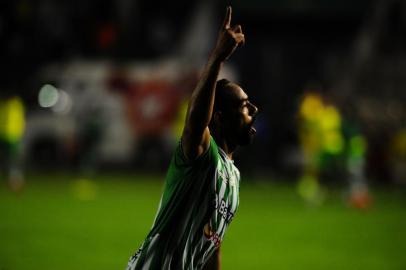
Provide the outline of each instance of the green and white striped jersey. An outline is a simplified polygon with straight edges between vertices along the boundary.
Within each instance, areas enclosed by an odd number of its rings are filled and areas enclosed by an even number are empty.
[[[210,148],[193,162],[186,162],[180,142],[173,156],[166,178],[165,186],[157,214],[151,230],[139,249],[129,260],[127,270],[155,269],[160,270],[190,270],[201,269],[219,246],[223,239],[226,230],[235,215],[239,202],[239,191],[240,173],[233,163],[226,155],[224,151],[217,146],[213,138],[210,138]]]

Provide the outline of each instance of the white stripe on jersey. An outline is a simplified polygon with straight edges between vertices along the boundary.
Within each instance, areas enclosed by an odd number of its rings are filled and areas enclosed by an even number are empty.
[[[147,259],[148,258],[144,264],[142,270],[149,270],[151,263],[155,254],[154,251],[156,251],[156,249],[154,249],[156,242],[159,238],[159,234],[156,234],[150,242],[146,255]],[[150,249],[153,248],[152,250]]]
[[[231,210],[232,213],[235,213],[237,206],[238,194],[237,185],[233,185],[232,188],[232,197],[233,195]],[[233,173],[236,174],[236,171],[233,167]],[[236,179],[238,179],[238,175],[234,175],[235,178],[236,176]],[[235,180],[237,181],[239,180],[237,180]]]

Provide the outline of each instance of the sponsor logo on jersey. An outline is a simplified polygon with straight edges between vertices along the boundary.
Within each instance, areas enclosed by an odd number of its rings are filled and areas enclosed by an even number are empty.
[[[221,237],[214,231],[212,229],[209,223],[207,223],[204,227],[204,234],[205,238],[213,243],[216,247],[220,246],[221,242]]]
[[[217,209],[217,212],[220,214],[221,218],[222,216],[228,225],[232,220],[234,216],[234,214],[235,213],[231,212],[231,206],[229,205],[227,205],[226,201],[223,199],[222,198],[220,202],[219,199],[219,197],[216,195],[215,209]]]
[[[127,266],[126,270],[134,269],[132,268],[136,265],[137,261],[143,250],[143,244],[130,259]]]

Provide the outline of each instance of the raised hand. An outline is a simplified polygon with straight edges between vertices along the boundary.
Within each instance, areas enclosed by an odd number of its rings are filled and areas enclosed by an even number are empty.
[[[216,58],[214,60],[223,61],[227,60],[239,45],[245,43],[245,38],[240,25],[236,25],[231,28],[231,24],[232,10],[230,6],[226,9],[226,15],[218,36],[217,43],[212,56]]]

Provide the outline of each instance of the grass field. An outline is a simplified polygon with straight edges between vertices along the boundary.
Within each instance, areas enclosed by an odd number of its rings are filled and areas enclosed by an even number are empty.
[[[159,201],[162,185],[160,177],[147,176],[111,176],[96,177],[94,181],[78,181],[69,176],[56,175],[28,177],[26,187],[21,194],[10,193],[3,180],[0,189],[0,270],[41,269],[66,269],[101,270],[124,269],[131,253],[136,250],[150,228]],[[297,195],[292,185],[258,181],[242,184],[239,210],[226,236],[222,249],[223,270],[262,269],[291,270],[299,269],[324,270],[406,270],[406,197],[398,190],[374,190],[374,206],[365,212],[349,208],[343,201],[342,191],[337,190],[330,192],[326,203],[318,207],[307,207]]]

